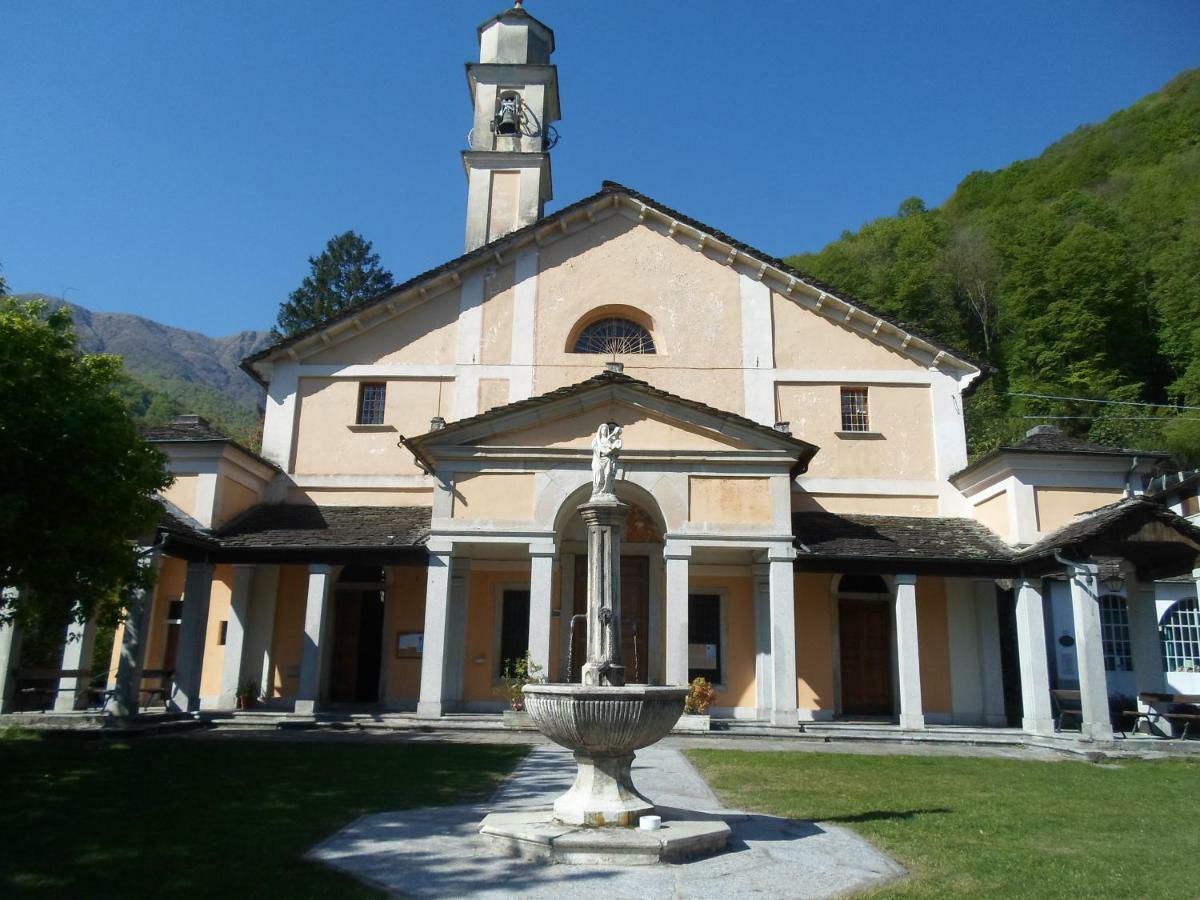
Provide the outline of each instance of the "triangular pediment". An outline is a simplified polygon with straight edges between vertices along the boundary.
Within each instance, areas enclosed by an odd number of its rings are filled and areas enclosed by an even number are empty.
[[[867,344],[874,344],[920,367],[941,368],[968,384],[980,373],[980,367],[963,355],[932,338],[917,335],[900,323],[786,265],[781,261],[624,186],[606,181],[601,191],[477,249],[418,276],[384,294],[352,307],[308,330],[268,347],[243,361],[242,368],[265,384],[276,360],[304,361],[330,355],[330,349],[347,342],[366,347],[368,334],[386,325],[376,342],[386,347],[428,336],[430,344],[437,344],[436,329],[449,327],[457,313],[457,293],[468,276],[486,270],[502,270],[532,247],[545,253],[558,242],[577,239],[615,217],[637,224],[639,232],[650,232],[696,255],[693,263],[682,269],[697,269],[716,264],[764,284],[789,304],[836,329],[853,332]],[[415,356],[427,357],[434,350],[413,344]]]
[[[805,465],[818,448],[792,436],[736,415],[653,388],[648,383],[617,373],[605,372],[587,381],[489,411],[406,441],[417,451],[432,459],[451,448],[511,448],[590,453],[591,440],[601,423],[616,422],[623,427],[624,453],[734,454],[745,453],[773,454]]]

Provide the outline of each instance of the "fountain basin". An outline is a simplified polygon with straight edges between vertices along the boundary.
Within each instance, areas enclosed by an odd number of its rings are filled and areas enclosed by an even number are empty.
[[[524,687],[525,707],[536,728],[552,741],[570,750],[593,756],[622,756],[655,743],[670,732],[682,713],[688,688],[644,685],[608,686],[587,686],[575,684],[529,684]]]
[[[525,707],[536,728],[552,741],[574,752],[578,769],[573,787],[554,802],[554,820],[567,825],[633,827],[641,816],[654,813],[654,805],[634,788],[630,772],[636,750],[653,744],[669,733],[681,714],[688,688],[641,685],[613,686],[592,686],[572,684],[532,684],[524,686]]]

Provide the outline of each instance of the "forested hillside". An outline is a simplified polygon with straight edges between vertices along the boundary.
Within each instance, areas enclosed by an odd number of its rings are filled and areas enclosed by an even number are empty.
[[[260,441],[262,388],[237,367],[241,360],[269,342],[269,331],[246,331],[222,338],[213,338],[131,314],[95,312],[69,302],[74,328],[81,350],[122,356],[128,378],[122,390],[137,421],[147,425],[161,424],[181,414],[195,413],[206,417],[215,427],[256,450]],[[20,299],[45,301],[51,309],[65,303],[59,298],[39,294],[20,294]]]
[[[970,173],[941,208],[929,209],[916,197],[904,202],[896,216],[874,221],[817,252],[790,258],[792,265],[976,356],[997,370],[966,405],[973,457],[1041,422],[1052,422],[1073,433],[1127,447],[1172,449],[1184,462],[1200,463],[1200,409],[1033,398],[1018,394],[1200,406],[1200,70],[1193,70],[1099,125],[1082,127],[1033,158],[994,172]]]

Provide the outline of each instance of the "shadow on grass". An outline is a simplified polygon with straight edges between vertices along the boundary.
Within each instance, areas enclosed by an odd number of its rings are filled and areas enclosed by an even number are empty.
[[[6,740],[0,743],[0,897],[214,896],[371,896],[371,890],[314,864],[300,862],[305,851],[360,815],[384,811],[486,799],[524,753],[524,747],[467,745],[205,741],[166,738],[118,743],[64,739],[49,741]]]
[[[881,821],[904,820],[911,820],[918,816],[951,814],[955,811],[949,808],[941,807],[923,808],[902,811],[890,810],[872,810],[850,815],[823,817],[815,817],[816,821],[839,824],[852,824]]]

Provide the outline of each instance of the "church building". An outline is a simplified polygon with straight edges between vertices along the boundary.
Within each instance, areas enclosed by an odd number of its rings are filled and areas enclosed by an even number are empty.
[[[467,182],[465,253],[243,361],[267,395],[261,455],[246,450],[192,416],[149,432],[176,475],[149,563],[159,571],[155,591],[134,600],[112,656],[117,701],[136,705],[145,672],[169,672],[168,707],[202,715],[235,709],[239,694],[260,696],[256,707],[298,717],[363,713],[429,718],[495,714],[506,706],[497,691],[506,665],[526,655],[548,681],[578,680],[585,608],[586,538],[577,509],[591,494],[592,437],[605,422],[623,429],[615,493],[629,506],[619,571],[626,681],[680,685],[702,676],[714,684],[713,722],[813,731],[847,722],[910,733],[957,726],[1016,729],[1051,739],[1061,725],[1076,739],[1111,740],[1110,698],[1163,690],[1200,651],[1193,572],[1200,530],[1144,492],[1165,457],[1087,444],[1048,428],[969,463],[963,408],[988,371],[965,354],[636,189],[612,182],[547,214],[560,106],[554,33],[518,4],[479,26],[479,61],[466,65],[474,116],[462,162]],[[1189,624],[1165,657],[1154,581],[1172,577]],[[1053,691],[1079,691],[1077,720],[1059,723]]]

